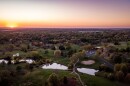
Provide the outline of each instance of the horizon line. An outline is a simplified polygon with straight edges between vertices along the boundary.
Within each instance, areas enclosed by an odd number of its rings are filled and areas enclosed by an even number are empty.
[[[36,29],[34,28],[41,29],[122,29],[120,28],[125,29],[130,29],[130,27],[12,27],[14,28],[6,27],[0,27],[0,29]]]

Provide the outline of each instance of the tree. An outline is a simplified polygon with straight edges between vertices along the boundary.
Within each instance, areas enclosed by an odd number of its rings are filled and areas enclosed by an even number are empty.
[[[49,76],[48,81],[48,85],[51,86],[59,86],[59,82],[60,84],[58,77],[55,73],[53,73]]]
[[[7,50],[11,52],[12,51],[14,51],[12,50],[16,47],[12,44],[10,44],[7,46]]]
[[[117,40],[116,42],[115,40],[114,45],[120,45],[120,44]]]
[[[72,49],[69,43],[66,47],[66,50],[68,50]]]
[[[110,53],[112,53],[118,50],[119,49],[114,46],[108,45],[107,48]]]
[[[51,48],[52,50],[56,50],[55,46],[52,46]]]
[[[29,57],[34,60],[38,60],[42,58],[42,57],[39,53],[38,51],[32,51],[28,53],[28,57]]]
[[[122,55],[120,54],[115,54],[113,58],[114,63],[121,63],[122,61]]]
[[[121,71],[117,71],[115,77],[116,75],[116,79],[120,81],[123,81],[124,79],[124,73]]]
[[[54,53],[55,58],[56,57],[60,57],[61,55],[61,50],[55,50]]]
[[[102,48],[98,48],[100,49],[96,50],[95,56],[100,56],[100,55],[103,51],[103,49]]]
[[[44,54],[48,54],[49,53],[48,50],[45,50]]]
[[[26,64],[25,67],[27,70],[32,71],[33,71],[34,66],[32,65],[34,64]]]
[[[73,63],[69,63],[68,65],[68,69],[71,70],[73,70],[74,66]]]
[[[84,50],[90,50],[94,48],[94,45],[93,47],[90,43],[89,45],[86,45],[82,47]]]
[[[113,71],[111,69],[104,64],[101,64],[99,67],[99,71],[104,71],[108,72]]]
[[[122,65],[121,63],[121,69],[120,70],[125,74],[127,74],[128,70],[128,69],[127,65],[123,63]]]
[[[19,47],[21,47],[21,51],[26,52],[27,52],[27,50],[28,46],[24,44],[23,44]]]
[[[4,56],[4,59],[8,61],[8,64],[11,64],[11,59],[12,55],[11,52],[6,52]]]
[[[6,52],[4,56],[5,59],[7,60],[11,59],[12,55],[11,52]]]
[[[69,57],[75,52],[71,49],[69,50],[68,51],[68,57]]]
[[[71,64],[72,63],[73,63],[77,62],[78,58],[79,58],[77,54],[76,53],[71,56],[73,57],[70,57]]]
[[[87,39],[85,38],[81,38],[81,40],[80,38],[81,42],[85,43],[86,41],[87,43]]]
[[[120,71],[121,65],[119,64],[115,64],[114,67],[114,72]]]
[[[130,52],[130,47],[127,47],[126,50],[128,52]]]
[[[83,50],[80,52],[81,56],[81,57],[85,57],[86,56],[86,52],[87,51]]]
[[[65,47],[61,45],[59,47],[60,50],[65,50]]]

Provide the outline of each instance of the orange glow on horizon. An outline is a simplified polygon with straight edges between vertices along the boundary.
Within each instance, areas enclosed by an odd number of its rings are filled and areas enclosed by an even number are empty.
[[[32,28],[47,28],[45,27],[49,28],[47,27],[54,28],[58,28],[56,27],[61,28],[59,27],[63,28],[67,28],[71,27],[73,28],[77,27],[77,28],[79,27],[80,28],[84,27],[83,28],[91,27],[89,28],[93,27],[97,28],[95,27],[130,27],[130,24],[128,23],[124,23],[118,20],[119,21],[114,23],[112,22],[107,22],[109,21],[105,22],[100,21],[96,22],[91,20],[89,21],[72,21],[74,22],[70,21],[60,21],[56,20],[58,21],[30,21],[32,22],[24,21],[26,22],[22,21],[24,22],[10,21],[0,21],[0,27],[16,28],[27,28],[25,27]]]
[[[90,27],[116,27],[114,26],[119,27],[130,27],[130,24],[126,23],[121,23],[121,22],[113,24],[114,23],[107,23],[103,22],[105,23],[93,22],[75,22],[77,21],[73,22],[53,22],[49,21],[51,22],[14,22],[16,23],[13,22],[9,23],[11,22],[8,23],[0,22],[0,27],[16,28],[24,28],[28,27],[29,28],[40,28],[53,27],[51,28],[55,27],[53,28],[57,27],[61,28],[59,27],[63,28],[62,27],[64,28],[69,27],[78,27],[80,28],[84,27],[82,28],[87,27],[85,28]]]
[[[45,0],[17,0],[19,1],[13,0],[1,0],[0,3],[0,27],[7,27],[14,28],[16,27],[21,28],[28,27],[33,28],[37,27],[36,28],[57,27],[61,28],[64,27],[70,27],[74,28],[77,27],[82,28],[93,27],[130,27],[130,9],[129,11],[130,5],[130,1],[126,0],[98,0],[100,1],[94,0],[82,0],[84,1],[76,0],[77,1],[69,0],[70,1],[62,0],[55,0],[51,1]]]
[[[14,23],[9,23],[4,26],[10,28],[14,28],[18,27],[18,24]]]

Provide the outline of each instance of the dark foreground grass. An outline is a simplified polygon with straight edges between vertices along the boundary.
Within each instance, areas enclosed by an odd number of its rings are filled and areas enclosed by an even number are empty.
[[[90,75],[84,74],[80,74],[81,77],[84,83],[88,85],[86,86],[118,86],[115,81],[111,81],[107,79],[100,77]]]
[[[23,80],[24,83],[27,82],[25,83],[29,82],[33,83],[32,86],[45,86],[45,84],[48,78],[52,73],[56,73],[57,74],[59,79],[61,79],[65,76],[69,77],[73,77],[75,76],[71,74],[70,71],[56,70],[42,69],[38,69],[34,71],[27,74],[23,77],[24,79],[23,78],[24,82]]]
[[[77,77],[73,75],[72,75],[70,71],[59,70],[55,70],[43,69],[38,69],[34,71],[27,74],[22,78],[24,78],[24,82],[25,82],[29,81],[33,83],[33,86],[45,86],[45,84],[50,74],[51,75],[52,73],[56,73],[58,75],[59,79],[63,78],[64,76],[71,77]],[[86,85],[89,86],[119,86],[115,83],[117,82],[111,81],[109,80],[101,77],[93,76],[85,74],[80,73],[81,78]]]

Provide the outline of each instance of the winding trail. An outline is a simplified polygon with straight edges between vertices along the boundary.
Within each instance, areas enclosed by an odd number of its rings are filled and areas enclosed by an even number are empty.
[[[79,80],[82,85],[82,86],[86,86],[88,85],[84,85],[83,81],[82,81],[80,76],[76,71],[76,65],[79,61],[79,58],[76,63],[73,64],[74,68],[73,66],[73,71],[70,73],[73,73],[77,75]]]

